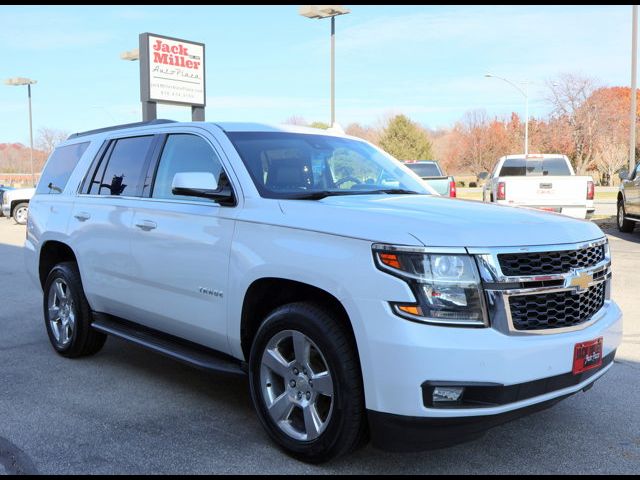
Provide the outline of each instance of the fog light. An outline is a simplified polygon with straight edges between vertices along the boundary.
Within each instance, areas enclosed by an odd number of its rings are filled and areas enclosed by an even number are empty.
[[[432,397],[432,401],[433,405],[453,404],[457,404],[461,400],[464,391],[464,387],[435,387],[433,391]]]

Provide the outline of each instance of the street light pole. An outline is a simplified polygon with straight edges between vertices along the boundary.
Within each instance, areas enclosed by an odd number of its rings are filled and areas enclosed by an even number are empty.
[[[305,17],[314,19],[331,18],[331,48],[330,71],[330,98],[331,120],[331,127],[335,124],[335,16],[351,13],[350,10],[339,5],[302,5],[299,9],[299,14]]]
[[[33,84],[38,82],[29,78],[19,77],[12,78],[6,79],[4,83],[11,86],[22,86],[26,85],[28,90],[29,121],[30,150],[30,163],[32,181],[34,188],[36,184],[33,160],[33,143],[32,120],[31,86]]]
[[[29,116],[29,121],[30,143],[30,162],[32,181],[33,186],[35,187],[36,183],[35,179],[33,159],[33,143],[32,120],[32,113],[31,90],[31,84],[29,83],[27,84],[28,90]]]
[[[505,78],[498,76],[490,74],[485,74],[485,77],[492,78],[496,78],[502,80],[511,85],[515,88],[524,96],[525,100],[525,131],[524,150],[525,158],[528,154],[528,125],[529,121],[528,104],[528,90],[529,82],[523,82],[526,86],[524,90],[517,85],[513,82]]]
[[[637,5],[634,5],[632,11],[632,44],[631,73],[631,98],[630,121],[630,133],[629,156],[629,173],[631,174],[635,168],[636,144],[636,122],[637,84],[637,21],[638,9]]]
[[[330,88],[331,104],[331,126],[333,126],[335,122],[335,16],[331,16],[331,64],[330,68],[331,84]]]
[[[524,148],[525,158],[526,158],[528,154],[528,125],[529,121],[528,100],[528,82],[526,83],[525,92],[525,150]]]

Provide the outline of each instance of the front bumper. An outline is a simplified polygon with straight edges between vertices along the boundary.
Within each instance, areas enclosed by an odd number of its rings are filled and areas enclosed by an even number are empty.
[[[10,215],[10,206],[8,205],[2,205],[1,209],[2,213],[2,216],[9,217]]]
[[[571,395],[589,388],[612,367],[616,349],[622,339],[622,313],[614,302],[607,302],[598,321],[582,330],[552,335],[511,336],[489,328],[474,329],[430,326],[399,320],[406,323],[404,331],[395,336],[387,329],[387,334],[374,340],[375,358],[365,371],[372,377],[365,380],[368,415],[373,445],[386,450],[411,451],[445,447],[478,438],[489,428],[546,408]],[[425,392],[429,382],[490,386],[476,389],[476,405],[448,408],[430,407]],[[600,337],[604,337],[603,366],[574,376],[571,372],[575,344]],[[399,345],[399,335],[406,345]]]
[[[491,428],[530,414],[549,408],[570,395],[566,394],[562,396],[523,408],[500,414],[474,417],[440,418],[408,417],[372,411],[367,411],[372,445],[377,448],[388,451],[402,452],[419,451],[447,447],[474,440],[483,436],[486,431]]]
[[[488,429],[521,417],[550,407],[581,390],[586,391],[605,373],[612,367],[615,350],[603,359],[603,364],[600,368],[588,371],[574,377],[573,381],[565,375],[558,376],[518,385],[516,390],[518,394],[525,395],[530,392],[546,388],[553,389],[554,383],[569,382],[574,384],[569,387],[553,390],[553,396],[530,405],[520,406],[498,414],[448,418],[431,418],[402,416],[372,411],[368,411],[368,417],[373,446],[390,451],[414,451],[446,447],[476,439],[483,435]]]
[[[364,337],[357,339],[362,368],[367,409],[375,413],[427,419],[441,419],[446,422],[464,418],[500,415],[575,393],[594,381],[607,371],[610,365],[579,384],[545,391],[538,391],[534,396],[504,403],[473,408],[430,408],[425,405],[422,386],[425,382],[477,383],[510,386],[529,383],[567,374],[572,371],[575,344],[603,337],[603,357],[612,354],[622,341],[622,313],[614,301],[607,301],[595,322],[584,329],[548,335],[514,335],[491,328],[460,328],[428,325],[409,321],[395,316],[387,303],[371,299],[358,302],[358,315],[365,326]]]

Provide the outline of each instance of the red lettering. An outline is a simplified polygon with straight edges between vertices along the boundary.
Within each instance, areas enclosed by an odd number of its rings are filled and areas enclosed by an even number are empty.
[[[154,52],[153,62],[158,63],[198,70],[201,64],[201,62],[188,59],[188,48],[185,48],[183,44],[173,45],[169,45],[158,38],[154,43],[152,48]]]
[[[157,52],[154,52],[154,63],[158,63],[167,64],[168,62],[168,56],[165,52],[165,54],[161,54]]]

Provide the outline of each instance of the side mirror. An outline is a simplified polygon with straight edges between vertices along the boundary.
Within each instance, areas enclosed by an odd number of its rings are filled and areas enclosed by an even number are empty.
[[[485,171],[478,174],[478,179],[481,180],[485,180],[489,177],[489,173]]]
[[[618,175],[621,181],[622,180],[626,180],[628,177],[628,170],[625,168],[624,168],[619,171]]]
[[[230,186],[228,182],[220,186],[211,172],[180,172],[175,174],[172,184],[172,194],[180,196],[192,196],[210,199],[222,204],[229,205],[235,204],[235,200]]]

